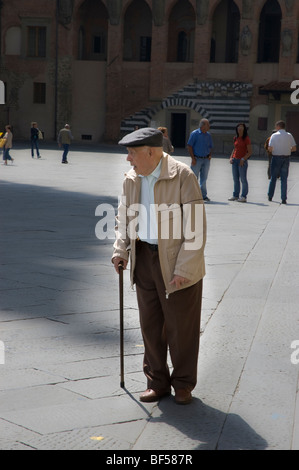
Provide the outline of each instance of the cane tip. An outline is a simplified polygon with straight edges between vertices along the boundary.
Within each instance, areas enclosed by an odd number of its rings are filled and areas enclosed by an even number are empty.
[[[126,387],[125,386],[124,382],[120,382],[120,387],[122,388]]]

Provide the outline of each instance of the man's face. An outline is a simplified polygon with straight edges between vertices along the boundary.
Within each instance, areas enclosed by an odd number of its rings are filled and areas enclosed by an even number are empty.
[[[134,169],[137,174],[145,176],[149,175],[155,169],[155,165],[153,162],[151,148],[146,146],[140,147],[128,147],[127,150],[128,152],[127,161],[129,161],[131,165]]]
[[[210,126],[208,122],[204,122],[201,127],[201,131],[204,133],[208,132],[208,131],[210,128]]]

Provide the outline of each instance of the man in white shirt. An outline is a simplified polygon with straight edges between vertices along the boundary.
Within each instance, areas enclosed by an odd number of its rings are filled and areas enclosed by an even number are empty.
[[[277,176],[280,175],[281,181],[281,194],[282,204],[286,204],[287,198],[287,182],[291,152],[296,151],[296,143],[292,135],[285,130],[285,121],[278,121],[275,127],[277,131],[271,136],[268,149],[272,152],[271,171],[271,177],[268,190],[268,197],[269,201],[272,201],[276,186]]]

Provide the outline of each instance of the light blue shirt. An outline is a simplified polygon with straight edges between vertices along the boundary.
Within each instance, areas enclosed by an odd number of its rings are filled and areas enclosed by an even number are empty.
[[[201,157],[205,157],[209,155],[213,147],[213,143],[212,138],[210,133],[208,132],[203,133],[200,129],[196,129],[191,133],[188,141],[187,144],[191,146],[193,150],[194,156]]]
[[[139,227],[138,230],[138,235],[141,240],[153,244],[158,244],[158,234],[157,217],[155,208],[154,191],[154,186],[160,175],[161,172],[162,158],[159,163],[155,169],[150,175],[146,176],[139,175],[141,178],[140,213],[139,211],[138,222]]]

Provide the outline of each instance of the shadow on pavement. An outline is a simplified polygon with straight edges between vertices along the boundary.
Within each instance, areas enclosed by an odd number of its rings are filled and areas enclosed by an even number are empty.
[[[194,397],[192,403],[184,406],[176,405],[173,399],[165,399],[160,401],[158,407],[162,414],[156,418],[152,418],[151,422],[156,423],[164,423],[175,428],[190,439],[198,442],[196,450],[262,450],[267,448],[267,442],[263,437],[258,434],[238,415],[223,412],[206,404],[199,399]]]

